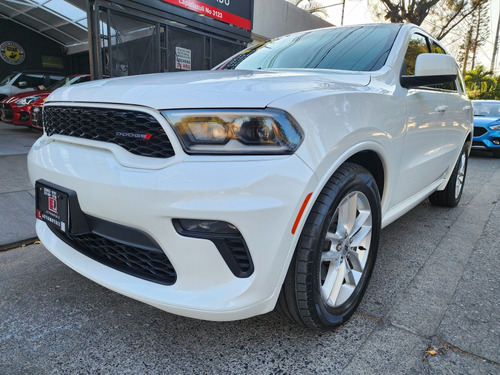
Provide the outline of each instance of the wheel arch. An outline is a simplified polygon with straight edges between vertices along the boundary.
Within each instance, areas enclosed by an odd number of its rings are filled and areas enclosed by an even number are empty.
[[[473,133],[472,131],[468,133],[460,150],[464,147],[462,146],[467,146],[468,150],[468,155],[470,155],[472,148],[473,137]],[[452,168],[446,177],[445,181],[438,186],[436,190],[437,191],[441,191],[445,189],[452,174],[453,170],[453,168]],[[457,157],[458,159],[458,154]]]
[[[375,180],[380,194],[381,200],[384,193],[385,183],[385,171],[384,166],[382,160],[378,154],[374,151],[370,150],[366,150],[357,153],[347,159],[344,163],[347,162],[353,163],[361,166],[367,169],[371,173]]]
[[[330,179],[343,164],[348,163],[352,163],[364,167],[374,177],[379,193],[383,212],[384,198],[389,189],[388,182],[388,163],[383,159],[388,157],[385,152],[385,150],[381,145],[371,142],[367,142],[353,147],[349,150],[335,157],[325,158],[330,160],[325,162],[323,167],[318,168],[320,172],[318,176],[318,182],[311,194],[311,199],[304,202],[305,206],[298,223],[296,233],[300,236],[307,218],[310,213],[313,206],[319,195]]]
[[[469,155],[470,154],[473,141],[473,133],[474,132],[470,131],[467,136],[466,141],[465,139],[465,144],[468,143],[469,143],[468,147],[469,151]]]

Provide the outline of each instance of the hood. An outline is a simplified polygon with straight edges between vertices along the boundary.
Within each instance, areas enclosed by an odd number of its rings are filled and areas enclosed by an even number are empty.
[[[63,87],[55,91],[47,98],[46,103],[58,101],[112,103],[135,104],[160,109],[197,108],[263,108],[276,99],[299,92],[314,90],[327,90],[342,89],[349,85],[364,86],[370,82],[370,75],[365,73],[342,72],[321,70],[317,71],[303,70],[269,71],[218,70],[216,71],[203,71],[168,73],[142,75],[94,81],[73,86]]]
[[[39,90],[37,91],[30,91],[17,94],[11,96],[1,101],[4,103],[13,103],[23,98],[33,96],[39,96],[43,95],[48,96],[51,92],[52,91],[43,90]]]
[[[495,122],[496,124],[500,119],[500,117],[498,116],[474,116],[473,123],[477,126],[485,126],[490,125],[490,124]]]

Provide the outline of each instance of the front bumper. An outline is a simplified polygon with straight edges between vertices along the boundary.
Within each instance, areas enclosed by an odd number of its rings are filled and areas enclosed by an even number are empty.
[[[30,106],[17,107],[7,103],[3,103],[0,112],[0,119],[5,122],[11,123],[14,125],[24,125],[29,126],[31,125],[30,110]]]
[[[474,130],[474,135],[473,140],[472,149],[478,150],[493,151],[500,151],[500,130],[491,130],[486,127],[478,127],[476,126]]]
[[[44,135],[34,145],[28,156],[29,171],[32,182],[42,179],[75,191],[82,211],[87,215],[142,231],[155,240],[169,259],[176,272],[176,282],[168,286],[142,279],[109,267],[75,250],[53,233],[44,222],[37,220],[37,234],[46,247],[62,261],[85,276],[115,291],[173,313],[200,319],[217,320],[230,320],[241,319],[267,312],[273,309],[300,232],[292,235],[291,230],[305,197],[317,187],[317,180],[311,170],[296,156],[189,157],[180,153],[149,170],[147,158],[133,155],[101,143],[61,136],[48,137]],[[174,227],[172,219],[220,220],[230,223],[238,228],[246,242],[254,265],[254,272],[246,278],[235,277],[214,244],[210,240],[181,236]]]
[[[14,117],[14,113],[12,108],[10,104],[6,103],[0,103],[0,120],[6,122],[12,122],[12,121]]]

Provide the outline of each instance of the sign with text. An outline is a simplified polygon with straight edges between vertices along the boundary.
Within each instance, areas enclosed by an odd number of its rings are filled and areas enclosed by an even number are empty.
[[[163,1],[198,13],[218,20],[230,24],[243,28],[247,30],[251,30],[252,10],[252,0],[161,0]]]
[[[176,69],[185,70],[191,70],[191,50],[189,49],[184,48],[180,47],[175,47],[175,57]]]

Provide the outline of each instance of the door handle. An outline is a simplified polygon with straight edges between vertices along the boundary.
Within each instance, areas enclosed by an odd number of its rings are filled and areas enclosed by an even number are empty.
[[[469,111],[473,108],[470,106],[464,106],[463,109],[465,111]]]
[[[442,106],[440,106],[436,107],[436,111],[438,112],[442,112],[441,113],[446,111],[448,108],[448,106],[444,105]]]

